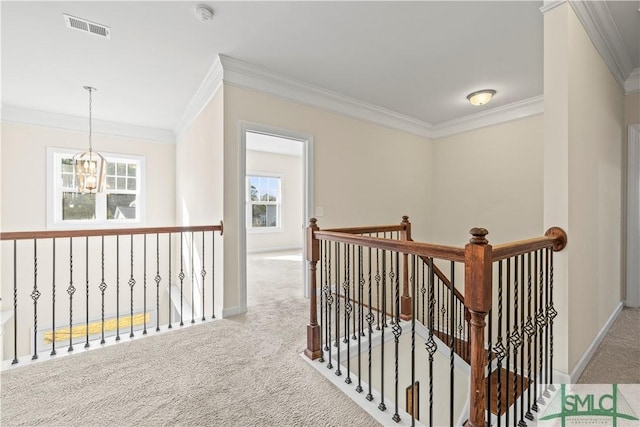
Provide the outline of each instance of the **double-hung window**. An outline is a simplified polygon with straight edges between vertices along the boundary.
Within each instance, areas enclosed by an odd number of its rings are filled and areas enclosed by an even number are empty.
[[[252,175],[248,175],[246,192],[247,196],[247,228],[255,230],[269,230],[280,229],[281,225],[281,177]]]
[[[135,225],[143,223],[144,205],[144,157],[134,156],[102,153],[107,162],[105,188],[104,192],[95,194],[78,193],[75,178],[73,160],[74,151],[64,149],[48,148],[48,155],[48,224],[50,228],[63,227],[109,227],[115,225]]]

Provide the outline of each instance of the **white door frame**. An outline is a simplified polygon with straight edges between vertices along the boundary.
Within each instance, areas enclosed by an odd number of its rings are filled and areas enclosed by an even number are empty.
[[[240,312],[246,312],[247,306],[246,254],[246,185],[245,181],[246,171],[246,132],[253,132],[300,141],[303,145],[302,166],[303,182],[303,211],[301,220],[304,228],[312,215],[314,202],[313,167],[314,163],[313,158],[313,135],[304,133],[246,121],[239,121],[239,143],[238,210],[240,217],[238,221],[238,260],[238,277],[239,281],[238,292]],[[306,245],[306,233],[303,232],[303,275],[304,297],[309,298],[309,276],[304,249]]]
[[[628,127],[628,147],[627,156],[628,160],[627,179],[627,220],[626,281],[626,292],[625,305],[632,307],[640,307],[640,266],[638,262],[640,258],[640,124],[636,124]]]

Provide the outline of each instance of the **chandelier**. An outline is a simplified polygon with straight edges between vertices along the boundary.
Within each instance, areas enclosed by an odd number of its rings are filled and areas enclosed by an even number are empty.
[[[73,156],[73,161],[77,191],[81,193],[95,193],[102,192],[104,188],[105,175],[106,171],[106,161],[102,155],[94,151],[92,145],[92,92],[97,90],[95,88],[87,86],[83,88],[89,92],[89,150],[84,152],[78,153]]]

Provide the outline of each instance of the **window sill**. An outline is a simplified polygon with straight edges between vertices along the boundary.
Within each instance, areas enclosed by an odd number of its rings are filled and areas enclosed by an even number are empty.
[[[247,227],[247,233],[250,234],[263,234],[278,233],[282,233],[283,231],[284,230],[280,227],[258,228],[253,228]]]

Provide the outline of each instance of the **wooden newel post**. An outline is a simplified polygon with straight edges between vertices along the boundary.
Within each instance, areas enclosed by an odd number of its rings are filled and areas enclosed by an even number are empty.
[[[492,248],[486,238],[488,231],[482,228],[473,228],[470,232],[473,236],[465,247],[465,304],[468,308],[470,313],[470,359],[471,363],[470,382],[470,411],[469,426],[478,427],[486,425],[485,415],[486,411],[486,396],[485,373],[487,365],[487,356],[485,346],[485,319],[491,308],[492,298],[491,292],[492,278]]]
[[[306,258],[309,263],[310,297],[310,314],[309,323],[307,326],[307,347],[304,352],[306,356],[312,360],[319,358],[322,354],[320,342],[320,335],[321,331],[317,321],[317,281],[316,269],[320,251],[319,241],[315,237],[314,232],[319,230],[316,218],[311,218],[309,225],[306,230],[307,231],[306,248]]]
[[[400,317],[404,320],[410,320],[412,316],[412,299],[409,293],[409,279],[410,275],[408,258],[408,254],[403,254],[403,292],[400,301]],[[403,227],[403,231],[401,231],[401,239],[405,241],[411,241],[411,224],[408,216],[403,216],[401,224]]]

